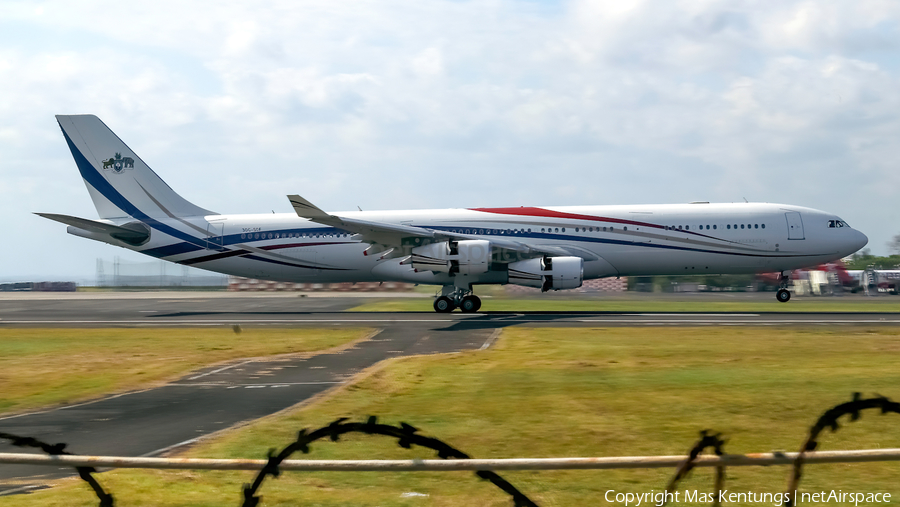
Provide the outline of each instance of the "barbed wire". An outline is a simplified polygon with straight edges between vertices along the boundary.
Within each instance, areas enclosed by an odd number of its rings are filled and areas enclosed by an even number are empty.
[[[802,470],[806,453],[817,449],[819,435],[826,429],[836,432],[839,428],[838,419],[845,415],[850,415],[850,422],[860,419],[860,411],[870,409],[880,409],[881,414],[892,413],[900,414],[900,403],[894,402],[883,396],[878,395],[872,398],[863,399],[857,391],[852,397],[852,401],[837,405],[825,411],[810,429],[808,437],[801,447],[799,453],[794,462],[786,494],[785,507],[793,507],[795,500],[793,493],[797,490],[802,474]]]
[[[396,438],[398,446],[407,449],[417,446],[435,450],[439,459],[472,459],[469,455],[436,438],[418,434],[419,429],[402,422],[397,426],[377,423],[377,416],[371,416],[364,422],[348,422],[349,418],[340,418],[327,425],[312,431],[305,429],[299,431],[296,440],[277,453],[273,447],[267,454],[267,461],[252,483],[243,485],[243,507],[257,507],[263,498],[257,494],[267,476],[277,477],[281,474],[280,465],[297,451],[308,455],[311,443],[326,438],[338,443],[341,436],[350,433],[358,433]],[[900,404],[880,395],[870,398],[862,398],[861,393],[853,393],[852,401],[839,404],[825,411],[811,428],[794,461],[784,502],[784,507],[793,507],[796,502],[794,494],[798,489],[807,453],[818,449],[820,435],[827,429],[835,432],[840,428],[839,419],[848,414],[851,422],[858,420],[862,410],[879,409],[881,414],[892,413],[900,414]],[[725,441],[720,433],[714,433],[710,430],[702,430],[700,438],[690,450],[687,459],[681,463],[667,486],[661,505],[665,505],[672,496],[680,482],[695,468],[698,458],[704,450],[711,449],[718,456],[727,456],[724,451]],[[0,432],[0,439],[8,440],[13,446],[38,449],[51,456],[76,455],[65,450],[66,443],[49,444],[32,437],[26,437]],[[514,507],[537,507],[536,503],[495,472],[487,470],[479,470],[474,474],[481,479],[487,480],[513,498]],[[113,507],[114,497],[105,491],[93,475],[98,470],[89,466],[74,466],[81,479],[88,483],[100,501],[100,507]],[[717,507],[721,501],[720,493],[723,489],[726,475],[726,465],[717,465],[712,506]]]
[[[12,446],[27,448],[36,448],[51,456],[68,455],[72,456],[76,454],[65,451],[66,443],[49,444],[32,437],[24,437],[7,433],[0,432],[0,439],[9,440]],[[75,467],[79,477],[88,483],[97,496],[100,502],[99,507],[114,507],[114,500],[113,496],[105,491],[93,475],[97,470],[93,467]]]
[[[277,478],[280,474],[279,465],[292,454],[299,451],[305,454],[309,453],[309,443],[328,437],[333,442],[339,441],[341,435],[352,433],[359,433],[384,436],[396,438],[399,446],[408,450],[414,445],[435,450],[440,459],[472,459],[469,455],[436,438],[419,435],[417,428],[402,422],[397,426],[377,423],[377,416],[370,416],[366,422],[345,422],[349,418],[340,418],[326,426],[310,432],[306,428],[300,431],[296,440],[275,455],[275,449],[270,449],[267,463],[251,485],[244,485],[243,491],[244,501],[241,507],[256,507],[262,498],[256,494],[266,477],[270,475]],[[512,497],[515,507],[538,507],[535,503],[511,484],[494,472],[482,470],[475,473],[477,477],[489,481]]]
[[[713,448],[714,453],[718,456],[724,455],[723,447],[726,442],[721,438],[721,433],[711,434],[711,430],[704,430],[699,433],[701,437],[697,442],[690,450],[688,459],[681,464],[673,477],[667,486],[661,507],[667,504],[671,494],[674,493],[679,482],[685,478],[694,467],[698,456],[707,448]],[[718,507],[720,500],[719,493],[724,486],[725,472],[725,466],[716,466],[716,475],[713,506]]]

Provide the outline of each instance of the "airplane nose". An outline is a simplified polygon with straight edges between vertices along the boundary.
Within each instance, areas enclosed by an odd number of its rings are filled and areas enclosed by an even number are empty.
[[[853,252],[859,251],[861,249],[868,243],[868,239],[866,235],[857,230],[853,230],[854,235],[851,242],[854,248]]]

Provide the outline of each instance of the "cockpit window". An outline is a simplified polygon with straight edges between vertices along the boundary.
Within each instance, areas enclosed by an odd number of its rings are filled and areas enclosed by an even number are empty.
[[[838,228],[849,227],[849,225],[845,222],[841,220],[829,220],[828,223],[828,227],[831,228]]]

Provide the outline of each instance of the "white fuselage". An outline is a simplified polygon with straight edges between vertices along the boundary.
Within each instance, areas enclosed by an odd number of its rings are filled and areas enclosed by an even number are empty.
[[[406,225],[467,235],[474,239],[497,239],[563,248],[584,260],[584,280],[612,276],[726,274],[785,271],[829,262],[851,254],[866,244],[865,235],[847,226],[832,214],[804,207],[759,203],[715,204],[699,203],[678,205],[585,206],[533,208],[498,208],[351,212],[335,213],[341,217]],[[118,242],[114,244],[163,259],[222,273],[251,278],[296,282],[404,281],[418,283],[443,284],[454,283],[446,273],[422,272],[401,264],[402,251],[383,256],[370,248],[369,256],[363,253],[371,244],[360,242],[357,236],[289,214],[262,214],[254,215],[227,215],[157,220],[163,231],[176,231],[180,234],[162,232],[155,227],[148,243],[137,247]],[[468,283],[507,283],[502,269],[473,276]],[[94,236],[70,228],[70,232],[100,240]]]

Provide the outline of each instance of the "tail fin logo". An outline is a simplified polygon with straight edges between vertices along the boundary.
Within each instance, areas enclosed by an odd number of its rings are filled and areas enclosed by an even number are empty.
[[[134,165],[134,159],[130,157],[122,157],[120,153],[115,153],[115,156],[102,161],[104,171],[105,170],[110,169],[114,172],[120,174],[127,169],[133,169]]]

